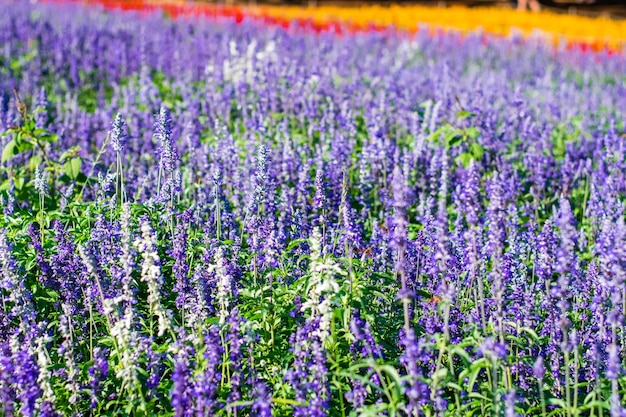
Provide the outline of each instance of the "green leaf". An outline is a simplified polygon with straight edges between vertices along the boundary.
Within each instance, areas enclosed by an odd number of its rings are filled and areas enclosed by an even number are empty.
[[[455,354],[464,360],[467,364],[471,363],[471,359],[469,353],[462,348],[458,346],[454,346],[451,350],[450,348],[450,353]]]
[[[42,158],[38,155],[34,155],[30,158],[29,163],[29,169],[32,171],[34,171],[38,165],[39,166],[42,162]]]
[[[466,385],[471,392],[478,378],[480,371],[484,369],[488,369],[490,365],[488,361],[484,358],[480,358],[471,364],[469,372],[470,375],[468,379],[468,383]],[[458,381],[461,381],[460,377]]]
[[[435,372],[431,375],[431,379],[436,380],[443,380],[447,377],[448,373],[448,372],[447,368],[441,368]]]
[[[30,150],[34,148],[34,146],[32,143],[24,141],[19,141],[17,144],[17,152],[20,153]]]
[[[539,341],[539,337],[536,332],[532,329],[528,327],[523,327],[519,329],[521,330],[519,331],[527,333],[535,342],[537,342]]]
[[[55,134],[45,134],[47,135],[38,136],[38,138],[40,141],[47,142],[56,142],[58,138],[59,137]]]
[[[61,162],[65,162],[69,159],[77,156],[80,150],[80,146],[75,146],[73,147],[72,147],[66,151],[59,157],[59,161]]]
[[[459,392],[463,392],[464,390],[461,386],[453,382],[449,381],[445,383],[445,386],[449,387]]]
[[[76,179],[80,173],[80,170],[82,166],[82,159],[79,157],[75,157],[66,162],[63,166],[64,172],[72,179]]]
[[[463,165],[464,168],[468,168],[470,162],[474,159],[472,155],[468,152],[465,152],[461,154],[454,160],[456,161],[458,165]]]
[[[448,148],[448,149],[462,142],[464,138],[463,138],[458,129],[453,128],[449,128],[444,135],[444,139],[445,143]]]
[[[10,179],[6,179],[0,186],[0,191],[5,191],[10,189],[10,185],[11,183]]]
[[[4,162],[8,160],[14,156],[18,153],[18,148],[15,139],[13,139],[7,143],[4,148],[2,153],[2,157],[1,161]]]
[[[398,398],[402,395],[401,392],[401,388],[403,385],[402,380],[396,369],[389,365],[384,365],[380,367],[383,372],[390,377],[393,382],[392,387],[394,392]]]
[[[484,150],[483,146],[476,142],[474,142],[469,145],[470,152],[472,156],[475,160],[481,160],[484,154]]]
[[[474,116],[474,113],[470,112],[466,110],[461,110],[461,111],[457,113],[457,115],[460,119],[464,119],[469,117]]]
[[[18,178],[14,178],[14,183],[15,189],[19,191],[23,189],[24,186],[26,181],[24,177],[16,177]]]
[[[490,398],[480,393],[474,392],[470,392],[468,395],[469,398],[475,398],[480,399],[487,402],[491,402],[492,400],[492,398]]]
[[[592,400],[578,407],[579,410],[584,411],[595,409],[610,409],[610,404],[609,406],[608,401]]]
[[[465,134],[468,138],[472,139],[476,139],[480,134],[479,130],[476,127],[472,126],[465,130]]]
[[[559,398],[548,398],[546,402],[549,405],[555,405],[563,409],[565,409],[567,408],[566,404],[564,400]]]

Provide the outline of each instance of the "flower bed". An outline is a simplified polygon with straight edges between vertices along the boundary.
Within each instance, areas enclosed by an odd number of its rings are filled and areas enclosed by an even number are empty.
[[[0,405],[3,415],[254,416],[486,416],[623,416],[626,385],[624,365],[626,290],[625,160],[626,56],[558,47],[543,39],[448,31],[346,30],[344,25],[312,31],[309,23],[251,18],[239,9],[222,9],[207,20],[169,9],[167,15],[127,3],[126,8],[16,2],[6,3],[0,18],[0,122],[2,155],[0,190],[4,215],[0,219]]]

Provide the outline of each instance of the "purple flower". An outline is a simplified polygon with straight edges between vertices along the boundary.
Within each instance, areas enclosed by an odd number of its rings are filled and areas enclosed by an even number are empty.
[[[17,397],[20,402],[20,413],[27,417],[36,416],[36,404],[42,393],[38,383],[39,369],[35,360],[27,351],[27,346],[20,346],[18,350],[14,351],[12,356],[13,368],[13,379],[17,392]]]
[[[477,353],[481,356],[493,360],[505,360],[507,356],[507,346],[498,342],[495,342],[493,338],[487,337],[481,344],[478,349]]]
[[[41,129],[45,129],[49,121],[48,108],[50,104],[47,98],[45,87],[41,87],[39,94],[37,98],[35,110],[35,124],[36,128]]]
[[[264,145],[260,145],[258,150],[256,166],[255,182],[254,197],[254,201],[256,205],[261,205],[265,202],[265,198],[268,190],[267,189],[268,174],[267,170],[268,154],[268,148]]]
[[[505,417],[517,417],[520,415],[515,412],[516,397],[516,394],[515,389],[511,389],[504,395],[504,399],[506,408],[505,409]]]
[[[88,371],[90,379],[90,392],[91,398],[90,407],[93,409],[97,407],[102,383],[106,378],[108,374],[109,368],[107,356],[108,354],[108,349],[104,349],[99,347],[95,347],[93,352],[94,360],[94,364],[90,367]]]
[[[123,117],[119,112],[117,114],[112,124],[112,127],[110,133],[110,139],[113,150],[118,153],[122,151],[125,147],[128,136],[125,131],[126,124]]]
[[[15,212],[16,205],[15,186],[13,179],[9,179],[9,188],[7,191],[7,200],[3,201],[4,205],[3,211],[6,216],[12,216]]]
[[[538,356],[535,362],[534,363],[532,370],[533,370],[533,376],[539,380],[543,380],[545,374],[545,370],[544,361],[542,356]]]
[[[255,416],[260,417],[271,417],[272,415],[271,396],[265,384],[259,381],[254,388],[254,396],[255,400],[252,406],[252,410]]]
[[[359,247],[360,228],[357,222],[355,212],[350,203],[348,191],[349,187],[347,180],[347,174],[344,170],[344,180],[342,184],[341,195],[341,201],[339,209],[339,212],[342,229],[341,241],[342,247],[344,244],[348,246],[348,250],[351,251]]]
[[[174,277],[174,291],[177,292],[176,305],[179,309],[187,306],[186,299],[191,290],[188,278],[189,269],[189,265],[187,261],[187,248],[188,230],[191,218],[191,211],[187,209],[180,217],[180,221],[176,229],[171,256],[174,258],[174,264],[172,270]]]
[[[466,177],[461,189],[461,200],[463,203],[462,211],[469,225],[477,225],[479,219],[480,205],[479,197],[480,187],[480,179],[479,166],[475,161],[471,161],[468,169],[465,174]]]
[[[6,340],[0,344],[0,391],[1,409],[4,415],[9,416],[14,415],[17,393],[15,387],[15,367],[14,367],[8,342]]]
[[[608,360],[606,373],[606,377],[610,380],[617,380],[621,376],[623,371],[620,360],[619,349],[617,345],[613,343],[609,345],[607,349],[608,353]]]
[[[404,348],[404,352],[400,357],[400,362],[405,368],[408,378],[404,388],[404,392],[408,400],[406,407],[408,415],[419,414],[424,406],[429,402],[430,394],[430,390],[427,384],[422,381],[423,371],[420,365],[425,363],[429,359],[422,346],[423,341],[417,340],[413,329],[409,328],[408,332],[401,337],[400,345]]]
[[[352,378],[351,383],[352,389],[344,394],[347,401],[351,404],[354,410],[359,410],[363,405],[364,407],[368,394],[365,385],[358,379]]]
[[[620,396],[617,392],[613,392],[610,397],[610,417],[626,417],[626,408],[624,408],[622,400]]]
[[[408,206],[406,181],[399,166],[394,167],[392,183],[394,212],[393,223],[393,247],[397,250],[396,267],[396,271],[402,276],[402,291],[406,293],[407,289],[405,274],[405,254],[407,242],[407,230],[408,222],[406,216],[406,207]],[[408,297],[408,294],[401,294],[402,298]]]
[[[147,364],[146,369],[148,372],[148,376],[146,380],[146,388],[148,388],[148,392],[150,397],[154,397],[156,393],[156,390],[160,382],[164,372],[164,365],[163,361],[165,357],[165,355],[159,352],[155,352],[151,345],[146,350],[146,354]],[[149,344],[152,341],[148,340]]]
[[[43,401],[40,406],[39,415],[41,417],[58,417],[61,415],[55,411],[54,408],[53,404],[49,401]]]
[[[172,139],[172,122],[169,109],[165,106],[161,106],[156,118],[154,138],[155,136],[160,144],[160,165],[166,177],[168,177],[173,174],[178,162],[178,154],[174,146],[174,143]]]
[[[32,330],[36,330],[33,325],[34,325],[36,314],[35,308],[32,302],[32,295],[26,285],[26,278],[21,269],[11,254],[12,246],[8,241],[6,232],[3,228],[0,232],[0,289],[2,297],[3,308],[0,325],[0,337],[8,339],[10,332],[9,322],[20,323],[20,331],[23,336],[29,336]]]
[[[313,200],[313,207],[315,211],[316,216],[315,223],[316,226],[321,227],[326,224],[326,212],[328,209],[327,204],[326,191],[324,181],[324,177],[321,168],[318,168],[316,172],[314,187],[315,185],[315,192]]]
[[[224,352],[220,338],[220,332],[218,326],[211,326],[204,337],[204,342],[206,349],[203,356],[206,362],[204,371],[196,377],[193,388],[195,401],[194,413],[198,416],[211,415],[218,411],[220,407],[217,398],[218,391],[221,383],[221,372],[222,356]]]
[[[187,346],[179,346],[179,352],[175,355],[174,362],[174,369],[172,375],[171,405],[174,410],[174,417],[185,417],[191,415],[192,395],[192,390],[190,384],[190,380],[192,371],[188,360],[189,354]]]
[[[382,354],[380,346],[376,343],[369,323],[361,318],[358,310],[354,310],[352,319],[350,323],[350,329],[355,339],[351,345],[350,350],[354,355],[358,355],[363,358],[373,358],[375,359],[382,358]]]
[[[244,321],[235,308],[231,313],[227,320],[228,330],[226,334],[226,340],[228,348],[230,363],[230,392],[227,399],[229,403],[238,401],[242,399],[242,395],[243,371],[242,363],[244,362],[242,348],[244,344],[243,337],[241,333]]]
[[[298,328],[290,340],[294,357],[294,363],[287,373],[285,379],[295,390],[295,399],[299,404],[294,407],[294,417],[325,417],[329,406],[329,391],[326,362],[326,356],[317,332],[319,319],[306,321],[304,326]]]

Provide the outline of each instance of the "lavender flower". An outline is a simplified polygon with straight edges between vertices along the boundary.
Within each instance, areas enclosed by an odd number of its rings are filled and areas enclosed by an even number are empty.
[[[393,244],[397,251],[395,270],[401,281],[401,291],[398,296],[402,300],[404,311],[404,319],[405,333],[409,330],[410,323],[409,310],[410,296],[407,283],[405,261],[407,241],[407,227],[408,223],[405,211],[408,204],[406,194],[406,187],[405,180],[400,167],[396,165],[394,169],[392,186],[393,190],[394,208],[394,217]]]
[[[107,378],[109,367],[107,358],[108,350],[99,347],[95,347],[93,352],[94,360],[94,364],[90,367],[88,371],[90,379],[90,394],[91,398],[90,407],[93,409],[97,407],[98,403],[98,398],[100,394],[102,381]]]
[[[25,278],[21,273],[20,269],[14,259],[11,252],[11,247],[3,228],[0,232],[0,288],[4,293],[2,299],[4,307],[3,312],[8,320],[19,320],[19,328],[23,335],[29,334],[31,326],[35,319],[36,313],[31,300],[31,292],[26,288]],[[8,332],[3,332],[8,338]]]
[[[300,404],[294,407],[294,417],[324,417],[329,406],[329,392],[325,352],[316,330],[319,325],[319,319],[307,321],[304,326],[299,328],[289,341],[293,347],[294,363],[288,372],[285,379],[294,389],[296,393],[295,400]]]
[[[35,124],[36,128],[41,129],[45,129],[50,119],[48,112],[48,107],[50,104],[48,100],[45,88],[41,87],[39,94],[37,98],[35,110]]]
[[[36,416],[36,407],[37,401],[41,398],[42,392],[38,384],[39,370],[36,361],[28,351],[28,346],[20,345],[17,337],[11,337],[10,344],[12,353],[13,371],[14,382],[17,392],[17,397],[20,403],[20,414],[26,417]]]
[[[190,377],[191,373],[190,366],[188,359],[188,353],[185,347],[181,347],[179,352],[176,354],[174,362],[174,369],[171,377],[173,384],[171,394],[171,404],[174,410],[174,417],[182,417],[190,415],[190,407],[192,403],[192,393],[190,385]]]
[[[195,415],[211,415],[215,413],[219,410],[220,406],[217,399],[218,390],[221,383],[222,358],[224,351],[220,337],[218,326],[211,326],[206,333],[204,340],[205,350],[203,357],[206,362],[204,370],[195,378],[193,389],[193,395],[196,400],[194,410]]]
[[[543,358],[542,356],[538,356],[535,362],[534,363],[532,370],[533,370],[533,376],[540,381],[543,380],[545,373],[545,368]]]
[[[494,361],[499,360],[505,360],[507,356],[507,349],[506,345],[496,342],[491,338],[487,337],[481,344],[477,352],[479,355]]]
[[[401,340],[401,345],[404,349],[404,353],[400,358],[400,362],[404,367],[409,378],[404,388],[404,392],[408,400],[405,406],[408,414],[418,415],[424,406],[428,403],[430,396],[430,390],[427,384],[422,381],[423,373],[420,364],[428,360],[428,357],[421,346],[423,342],[416,339],[413,329],[409,328],[408,332],[403,334]]]
[[[187,305],[186,298],[190,290],[187,276],[189,272],[189,267],[186,259],[188,234],[187,229],[189,225],[191,215],[191,211],[186,211],[181,217],[181,222],[178,224],[173,246],[172,253],[174,260],[173,272],[175,280],[174,289],[178,294],[176,300],[176,305],[179,309]]]
[[[176,167],[178,160],[178,155],[172,139],[172,122],[169,109],[165,106],[161,106],[155,122],[155,130],[154,137],[156,137],[160,144],[160,166],[163,170],[167,178],[172,173],[173,173]]]
[[[608,361],[606,375],[609,380],[617,380],[621,376],[623,371],[619,357],[619,349],[617,345],[613,344],[608,346]]]
[[[162,336],[167,331],[173,331],[171,312],[165,308],[161,300],[161,290],[164,282],[160,267],[160,259],[157,250],[157,243],[155,234],[147,218],[144,218],[141,223],[141,237],[137,238],[134,243],[143,258],[141,278],[148,285],[148,302],[151,314],[157,316],[158,320],[158,336]]]
[[[256,167],[255,181],[254,198],[256,204],[260,205],[264,203],[267,192],[267,184],[268,178],[267,173],[267,169],[268,151],[265,145],[261,145],[258,150],[258,154],[257,158]]]
[[[13,364],[12,356],[10,350],[8,340],[5,340],[0,346],[0,395],[2,411],[6,416],[10,416],[14,415],[15,407],[17,400],[17,393],[15,387],[15,368]]]
[[[41,169],[39,165],[35,169],[33,184],[35,191],[41,196],[48,194],[48,178],[46,172]]]
[[[516,397],[516,393],[514,389],[510,390],[505,395],[505,417],[517,417],[520,415],[515,412]]]
[[[230,383],[230,392],[228,396],[228,402],[230,403],[238,401],[242,399],[241,385],[244,379],[242,374],[243,352],[242,350],[244,342],[241,334],[244,321],[235,308],[231,313],[228,319],[228,331],[226,335],[226,339],[228,346],[231,378]]]
[[[0,196],[5,214],[0,229],[0,414],[45,416],[130,412],[138,407],[152,413],[188,416],[294,414],[299,416],[382,414],[446,416],[490,411],[501,417],[518,413],[567,414],[559,399],[580,413],[623,416],[624,380],[626,253],[624,130],[624,54],[557,47],[534,37],[497,38],[488,34],[416,31],[407,37],[393,29],[336,35],[334,28],[289,27],[187,15],[200,9],[181,3],[170,20],[157,13],[108,13],[74,5],[4,2],[0,16],[0,62],[10,64],[9,77],[0,78],[0,126],[6,151]],[[64,175],[61,167],[41,166],[21,176],[33,153],[55,162],[69,149],[79,149],[86,178]],[[40,144],[25,152],[17,132],[33,128]],[[496,372],[473,375],[465,356],[488,362]],[[15,87],[35,103],[31,119],[21,99],[6,94]],[[112,152],[100,151],[107,132]]]
[[[147,364],[146,369],[148,373],[148,376],[146,380],[146,385],[150,397],[154,397],[164,371],[164,366],[163,362],[166,355],[158,352],[155,352],[151,345],[153,341],[149,338],[147,341],[150,345],[146,350],[146,356]]]
[[[272,408],[270,400],[270,394],[268,391],[267,387],[264,383],[260,382],[255,385],[254,390],[254,395],[255,401],[252,406],[252,410],[254,414],[258,417],[272,417]]]
[[[325,226],[326,220],[327,200],[325,192],[326,192],[325,187],[324,180],[321,168],[316,171],[315,182],[315,193],[313,201],[313,206],[317,216],[316,225],[321,228]]]
[[[330,327],[332,315],[333,301],[333,297],[339,290],[339,286],[336,280],[338,276],[345,275],[345,273],[336,262],[329,257],[322,257],[321,248],[321,238],[319,229],[315,228],[310,240],[311,252],[311,256],[309,269],[310,275],[307,291],[307,300],[302,304],[302,309],[310,311],[310,318],[313,320],[317,319],[317,333],[323,343],[330,334]]]
[[[125,131],[125,126],[126,124],[123,117],[120,113],[117,113],[112,125],[110,132],[110,139],[113,150],[118,153],[122,151],[125,147],[128,136]]]
[[[62,304],[63,312],[59,319],[59,331],[63,338],[63,341],[59,347],[58,352],[63,356],[65,363],[65,369],[67,370],[66,387],[70,394],[68,400],[70,404],[75,404],[79,402],[81,395],[80,371],[76,361],[76,355],[74,351],[74,340],[72,319],[69,306]]]
[[[9,181],[9,189],[7,192],[7,199],[4,203],[4,211],[3,209],[4,214],[8,216],[12,216],[15,212],[16,205],[15,190],[15,184],[12,178]]]

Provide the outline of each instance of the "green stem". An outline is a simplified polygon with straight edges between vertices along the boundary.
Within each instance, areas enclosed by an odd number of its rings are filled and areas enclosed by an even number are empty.
[[[492,391],[493,397],[492,416],[496,417],[498,414],[498,404],[499,404],[497,392],[498,384],[498,382],[497,365],[495,360],[492,360]]]
[[[107,135],[104,142],[97,155],[96,158],[93,163],[89,173],[78,195],[82,198],[85,189],[89,180],[93,174],[95,169],[95,167],[98,163],[102,155],[104,154],[106,146],[107,146],[110,138],[110,137],[109,133]]]
[[[41,243],[42,249],[44,246],[44,231],[45,227],[44,224],[45,208],[44,210],[45,199],[43,193],[39,193],[40,201],[40,225],[41,239]]]
[[[573,405],[572,403],[573,408],[573,412],[574,416],[578,416],[578,408],[577,410],[578,404],[578,364],[579,360],[578,355],[578,351],[575,347],[574,350],[574,385],[573,383],[574,392]]]
[[[546,417],[546,408],[545,395],[544,393],[542,379],[538,380],[538,386],[542,410],[542,417]]]
[[[565,383],[566,405],[566,416],[571,417],[571,401],[570,382],[569,359],[569,353],[566,346],[564,353],[564,361]]]
[[[221,212],[217,183],[215,186],[215,193],[216,215],[216,231],[217,241],[221,240]]]

